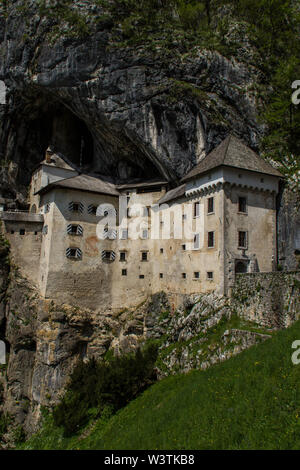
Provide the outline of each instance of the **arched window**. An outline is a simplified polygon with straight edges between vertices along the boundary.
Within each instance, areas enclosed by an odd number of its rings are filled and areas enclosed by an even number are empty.
[[[80,202],[73,202],[73,201],[69,203],[68,207],[69,211],[74,212],[76,212],[83,213],[84,207],[84,205]]]
[[[103,250],[101,256],[103,261],[114,261],[116,256],[115,253],[115,252],[107,250]]]
[[[66,251],[66,256],[70,259],[81,259],[82,257],[82,252],[79,248],[75,247],[68,247]]]
[[[67,227],[67,233],[70,235],[82,236],[83,234],[83,229],[81,225],[69,224]]]

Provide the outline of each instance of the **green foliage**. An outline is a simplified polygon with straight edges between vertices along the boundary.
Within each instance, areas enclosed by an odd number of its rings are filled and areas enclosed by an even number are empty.
[[[152,344],[142,351],[139,349],[134,353],[112,358],[108,363],[103,361],[97,362],[92,358],[87,364],[81,362],[73,371],[67,391],[61,402],[55,409],[53,414],[55,425],[59,426],[63,426],[65,436],[68,436],[80,430],[83,425],[87,423],[91,415],[101,415],[104,409],[108,407],[114,412],[123,407],[151,384],[155,381],[154,365],[157,357],[157,347]]]
[[[25,442],[26,436],[24,430],[22,426],[18,426],[13,430],[12,434],[12,438],[15,444],[17,445],[22,443]]]
[[[58,429],[48,422],[41,434],[31,437],[25,448],[30,449],[128,449],[167,449],[171,450],[200,449],[299,449],[300,445],[300,365],[294,365],[291,360],[291,356],[294,351],[290,345],[300,337],[300,320],[288,329],[276,332],[272,338],[224,362],[204,371],[194,371],[184,375],[171,376],[155,384],[110,419],[99,419],[87,437],[64,439]]]

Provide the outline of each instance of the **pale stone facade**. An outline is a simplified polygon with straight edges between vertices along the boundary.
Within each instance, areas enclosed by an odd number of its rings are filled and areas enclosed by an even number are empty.
[[[51,152],[34,173],[29,195],[30,211],[22,220],[8,212],[3,212],[4,229],[12,247],[12,252],[23,273],[35,283],[45,298],[102,311],[117,311],[140,304],[151,294],[164,290],[175,295],[205,293],[214,291],[219,294],[229,294],[234,283],[236,272],[272,272],[276,265],[276,198],[280,174],[235,138],[229,137],[184,178],[181,186],[167,191],[168,182],[164,181],[139,182],[118,186],[90,175],[82,175]],[[115,226],[105,233],[99,223],[104,223],[108,215],[115,218]],[[99,205],[107,205],[107,212],[99,213]]]

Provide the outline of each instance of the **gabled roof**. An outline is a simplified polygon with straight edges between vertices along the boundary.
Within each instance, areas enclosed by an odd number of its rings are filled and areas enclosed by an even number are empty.
[[[56,154],[52,154],[54,155],[51,155],[51,159],[48,162],[47,159],[45,159],[39,164],[41,165],[59,168],[69,170],[76,172],[76,169],[69,165],[63,158]]]
[[[82,175],[84,174],[72,177],[56,181],[40,189],[36,194],[43,194],[56,187],[61,188],[73,189],[78,190],[111,195],[115,196],[119,196],[120,194],[117,190],[114,184],[104,181],[98,178],[93,177],[89,175]]]
[[[162,197],[158,202],[158,204],[162,204],[170,201],[175,200],[185,195],[185,193],[186,185],[184,184],[171,190],[166,193]]]
[[[279,177],[283,177],[281,173],[273,167],[266,161],[246,145],[239,139],[232,135],[230,135],[217,146],[217,147],[200,161],[186,176],[182,178],[182,181],[187,181],[199,175],[207,172],[217,167],[222,166],[234,167],[237,168],[271,175]]]

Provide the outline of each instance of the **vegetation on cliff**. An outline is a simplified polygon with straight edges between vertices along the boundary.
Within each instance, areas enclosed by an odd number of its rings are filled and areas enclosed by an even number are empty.
[[[300,419],[300,365],[294,365],[291,359],[293,353],[292,344],[300,336],[300,320],[288,329],[278,332],[269,340],[252,348],[229,360],[203,371],[193,371],[187,374],[169,377],[152,386],[139,397],[113,417],[103,415],[86,433],[68,438],[63,438],[62,429],[55,426],[51,417],[46,418],[44,429],[22,446],[26,449],[193,449],[298,449],[300,445],[299,433]]]
[[[78,40],[99,31],[107,31],[107,48],[119,48],[138,47],[148,53],[153,53],[158,59],[169,62],[172,57],[185,60],[193,57],[199,48],[218,52],[233,60],[237,60],[257,69],[259,74],[255,91],[262,123],[266,124],[265,135],[261,142],[261,149],[266,157],[278,163],[283,173],[287,175],[293,189],[299,189],[300,151],[300,106],[291,103],[292,83],[300,77],[300,14],[298,2],[294,0],[214,0],[88,0],[84,2],[37,0],[36,5],[36,13],[50,22],[49,35],[54,40],[62,36],[68,37]],[[15,3],[8,0],[3,4],[4,14],[11,8],[17,8],[17,12],[31,18],[33,5],[27,0]],[[31,37],[25,33],[24,42]]]
[[[101,416],[108,408],[112,414],[127,404],[156,380],[156,375],[154,371],[154,366],[157,356],[157,349],[155,345],[151,344],[142,351],[139,349],[134,353],[112,358],[108,361],[97,361],[92,359],[87,363],[79,363],[71,375],[69,385],[66,393],[61,402],[54,410],[54,421],[57,426],[63,426],[65,435],[71,435],[79,430],[93,416]]]

